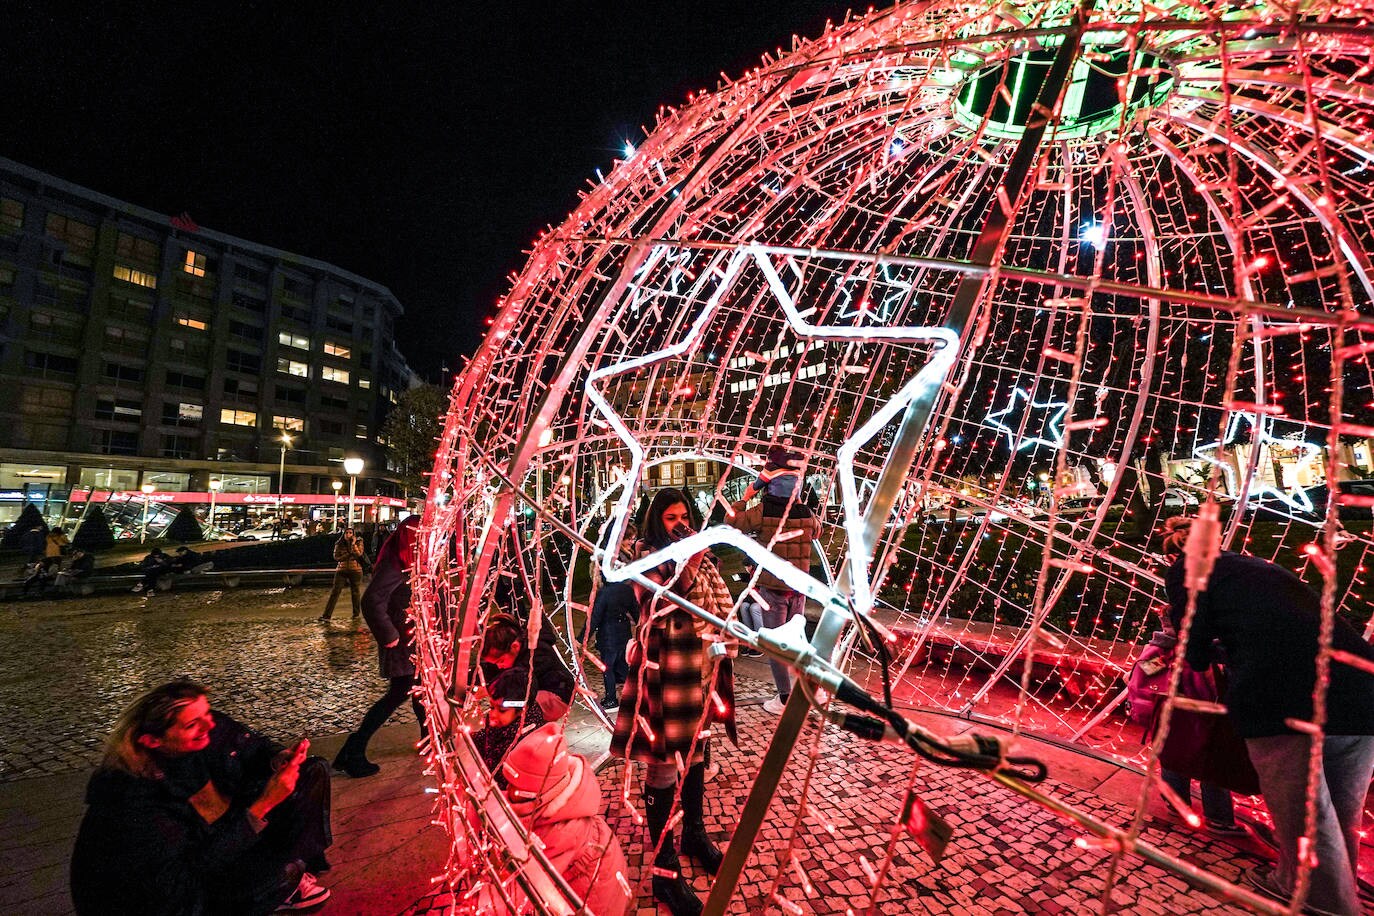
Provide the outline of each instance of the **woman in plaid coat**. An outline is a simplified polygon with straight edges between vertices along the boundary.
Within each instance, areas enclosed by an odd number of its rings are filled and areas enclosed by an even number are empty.
[[[681,851],[715,874],[723,855],[706,834],[703,816],[705,742],[712,722],[719,722],[734,741],[733,684],[729,658],[708,653],[708,644],[722,637],[702,621],[648,589],[636,586],[641,605],[634,640],[626,651],[629,665],[611,745],[611,754],[647,763],[644,798],[647,823],[656,852],[652,883],[654,897],[676,916],[699,914],[703,904],[682,877],[678,850],[668,826],[680,780],[683,818]],[[711,613],[725,618],[733,600],[709,551],[702,551],[680,565],[669,560],[647,575]],[[698,525],[692,501],[682,490],[664,489],[654,496],[647,514],[639,555],[647,555],[693,533]]]

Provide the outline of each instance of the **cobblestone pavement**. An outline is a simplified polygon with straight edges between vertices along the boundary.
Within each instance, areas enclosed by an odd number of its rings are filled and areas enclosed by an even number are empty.
[[[316,621],[328,594],[327,588],[273,589],[160,593],[152,599],[134,595],[76,600],[0,603],[0,751],[0,782],[87,769],[98,760],[101,742],[126,704],[144,689],[178,675],[189,675],[211,688],[215,706],[279,738],[348,732],[385,687],[376,670],[375,644],[366,629],[351,625],[346,596],[330,627]],[[392,721],[414,716],[404,707]]]
[[[213,686],[217,706],[282,738],[339,733],[349,730],[381,689],[370,635],[352,628],[346,615],[328,628],[315,621],[327,593],[319,589],[270,589],[0,605],[0,638],[8,650],[0,659],[0,782],[77,771],[94,764],[102,738],[127,700],[146,686],[176,674],[189,674]],[[935,866],[911,838],[900,834],[873,913],[1050,914],[1097,912],[1109,856],[1073,845],[1080,832],[1057,816],[972,773],[920,763],[916,783],[925,802],[953,823],[955,834],[944,860]],[[869,902],[869,869],[881,867],[915,757],[898,747],[863,743],[827,729],[816,744],[813,721],[799,747],[819,753],[803,826],[795,845],[798,865],[778,875],[777,862],[790,840],[807,754],[795,755],[749,865],[732,913],[762,913],[776,878],[790,905],[770,912],[825,914],[863,913]],[[741,676],[739,750],[718,742],[715,755],[723,769],[707,791],[708,824],[722,842],[737,819],[775,720],[758,705],[770,692],[762,665],[755,678]],[[1241,912],[1197,891],[1161,868],[1127,858],[1112,897],[1124,914],[1192,914]],[[1251,852],[1166,824],[1152,824],[1144,836],[1163,850],[1231,879],[1258,860]],[[600,775],[610,821],[625,847],[634,883],[640,879],[647,837],[619,805],[622,764],[614,763]],[[1128,807],[1070,783],[1050,781],[1045,788],[1076,807],[1120,826],[1130,818]],[[449,901],[438,892],[407,913],[445,914]],[[704,895],[710,882],[692,869],[693,884]],[[639,916],[655,913],[653,906],[639,906]]]
[[[913,766],[917,767],[917,791],[929,806],[949,820],[956,832],[939,866],[904,832],[892,846],[893,858],[872,912],[884,914],[1075,914],[1099,912],[1109,854],[1073,845],[1083,832],[1046,810],[973,773],[918,761],[897,746],[865,744],[827,729],[816,745],[814,721],[807,727],[746,868],[731,914],[864,914],[870,902],[871,871],[880,869]],[[723,845],[738,817],[775,721],[757,705],[739,706],[741,748],[717,744],[714,753],[723,770],[707,787],[707,826]],[[1133,857],[1124,860],[1112,896],[1118,914],[1218,914],[1247,912],[1198,891],[1165,870]],[[1234,881],[1245,867],[1262,861],[1251,852],[1165,822],[1151,822],[1142,837],[1165,851]],[[610,824],[620,838],[630,865],[630,881],[641,893],[636,916],[656,915],[646,887],[639,887],[648,839],[644,828],[634,826],[619,800],[623,766],[617,761],[599,775]],[[809,807],[795,845],[798,867],[783,870],[778,888],[789,904],[767,906],[783,850],[788,846],[802,789],[805,761],[813,746],[819,755],[809,794]],[[1043,788],[1071,805],[1121,827],[1129,823],[1130,808],[1051,778]],[[436,892],[406,916],[447,914],[452,897]],[[688,870],[695,888],[705,899],[710,879],[694,865]]]

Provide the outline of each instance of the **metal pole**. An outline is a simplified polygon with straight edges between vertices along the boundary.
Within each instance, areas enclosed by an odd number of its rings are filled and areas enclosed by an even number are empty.
[[[1059,101],[1081,47],[1082,33],[1097,0],[1082,0],[1042,86],[1030,119],[999,185],[999,197],[1009,203],[992,208],[972,249],[971,262],[992,267],[1010,228],[1045,133],[1059,106]],[[809,702],[802,690],[792,690],[751,790],[704,909],[704,916],[724,916],[806,718]],[[866,557],[881,536],[885,522],[908,475],[940,391],[937,387],[911,401],[864,517],[863,544],[850,545],[850,556]],[[987,274],[963,276],[953,299],[945,326],[961,335],[961,349],[967,345],[972,317],[983,295]],[[836,599],[825,606],[811,645],[817,658],[829,660],[850,615],[842,602]],[[840,574],[839,589],[842,594],[850,589],[852,572],[847,561]]]
[[[279,522],[283,520],[284,492],[284,468],[287,444],[284,439],[281,444],[278,487],[278,518]]]
[[[356,494],[356,475],[350,475],[350,490],[347,527],[353,527],[354,523],[355,504]]]

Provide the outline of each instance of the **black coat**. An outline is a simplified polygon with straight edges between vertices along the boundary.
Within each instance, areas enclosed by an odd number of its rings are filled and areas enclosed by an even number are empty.
[[[533,650],[523,644],[512,667],[525,668],[531,672],[531,695],[526,699],[532,702],[539,691],[547,691],[558,696],[566,703],[571,703],[576,681],[559,656],[556,647],[556,631],[546,616],[541,623],[538,641]],[[490,684],[501,674],[501,669],[487,662],[480,662],[485,683]]]
[[[605,582],[598,591],[588,623],[588,635],[596,635],[598,649],[606,663],[611,660],[607,655],[618,656],[623,653],[631,635],[631,631],[639,611],[639,602],[632,585],[628,582]]]
[[[259,838],[246,809],[260,794],[270,774],[270,762],[281,747],[217,711],[209,747],[184,759],[162,779],[141,778],[118,770],[98,769],[89,782],[86,797],[88,807],[80,826],[71,863],[71,891],[77,914],[146,914],[150,916],[196,916],[220,912],[221,897],[210,889]],[[229,810],[212,824],[207,824],[187,799],[204,784],[206,777],[232,802]]]
[[[398,551],[384,551],[377,561],[371,579],[361,598],[363,615],[378,644],[380,675],[385,678],[414,676],[416,670],[412,659],[414,634],[408,611],[411,599],[410,573],[403,566]],[[394,639],[398,644],[391,648],[385,648]]]
[[[1223,552],[1218,558],[1205,592],[1199,593],[1196,615],[1188,642],[1187,661],[1194,669],[1205,670],[1213,662],[1212,645],[1214,639],[1225,649],[1229,676],[1225,703],[1238,734],[1248,739],[1294,733],[1284,725],[1285,718],[1310,721],[1320,618],[1320,597],[1294,574],[1280,566],[1255,557]],[[1327,702],[1327,735],[1374,735],[1374,676],[1333,660]],[[1374,649],[1339,613],[1335,622],[1333,647],[1374,661]],[[1188,601],[1182,557],[1169,570],[1166,587],[1175,626],[1181,621]]]

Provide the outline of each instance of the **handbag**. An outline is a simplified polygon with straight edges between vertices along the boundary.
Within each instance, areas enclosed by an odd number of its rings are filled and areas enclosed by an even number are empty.
[[[1211,784],[1244,795],[1258,795],[1260,790],[1258,777],[1249,756],[1245,741],[1236,732],[1228,716],[1175,708],[1171,716],[1169,733],[1159,755],[1160,766],[1201,782]],[[1164,706],[1161,701],[1154,709],[1148,732],[1151,737],[1155,735]],[[1224,674],[1221,668],[1213,666],[1219,694],[1225,696]]]

